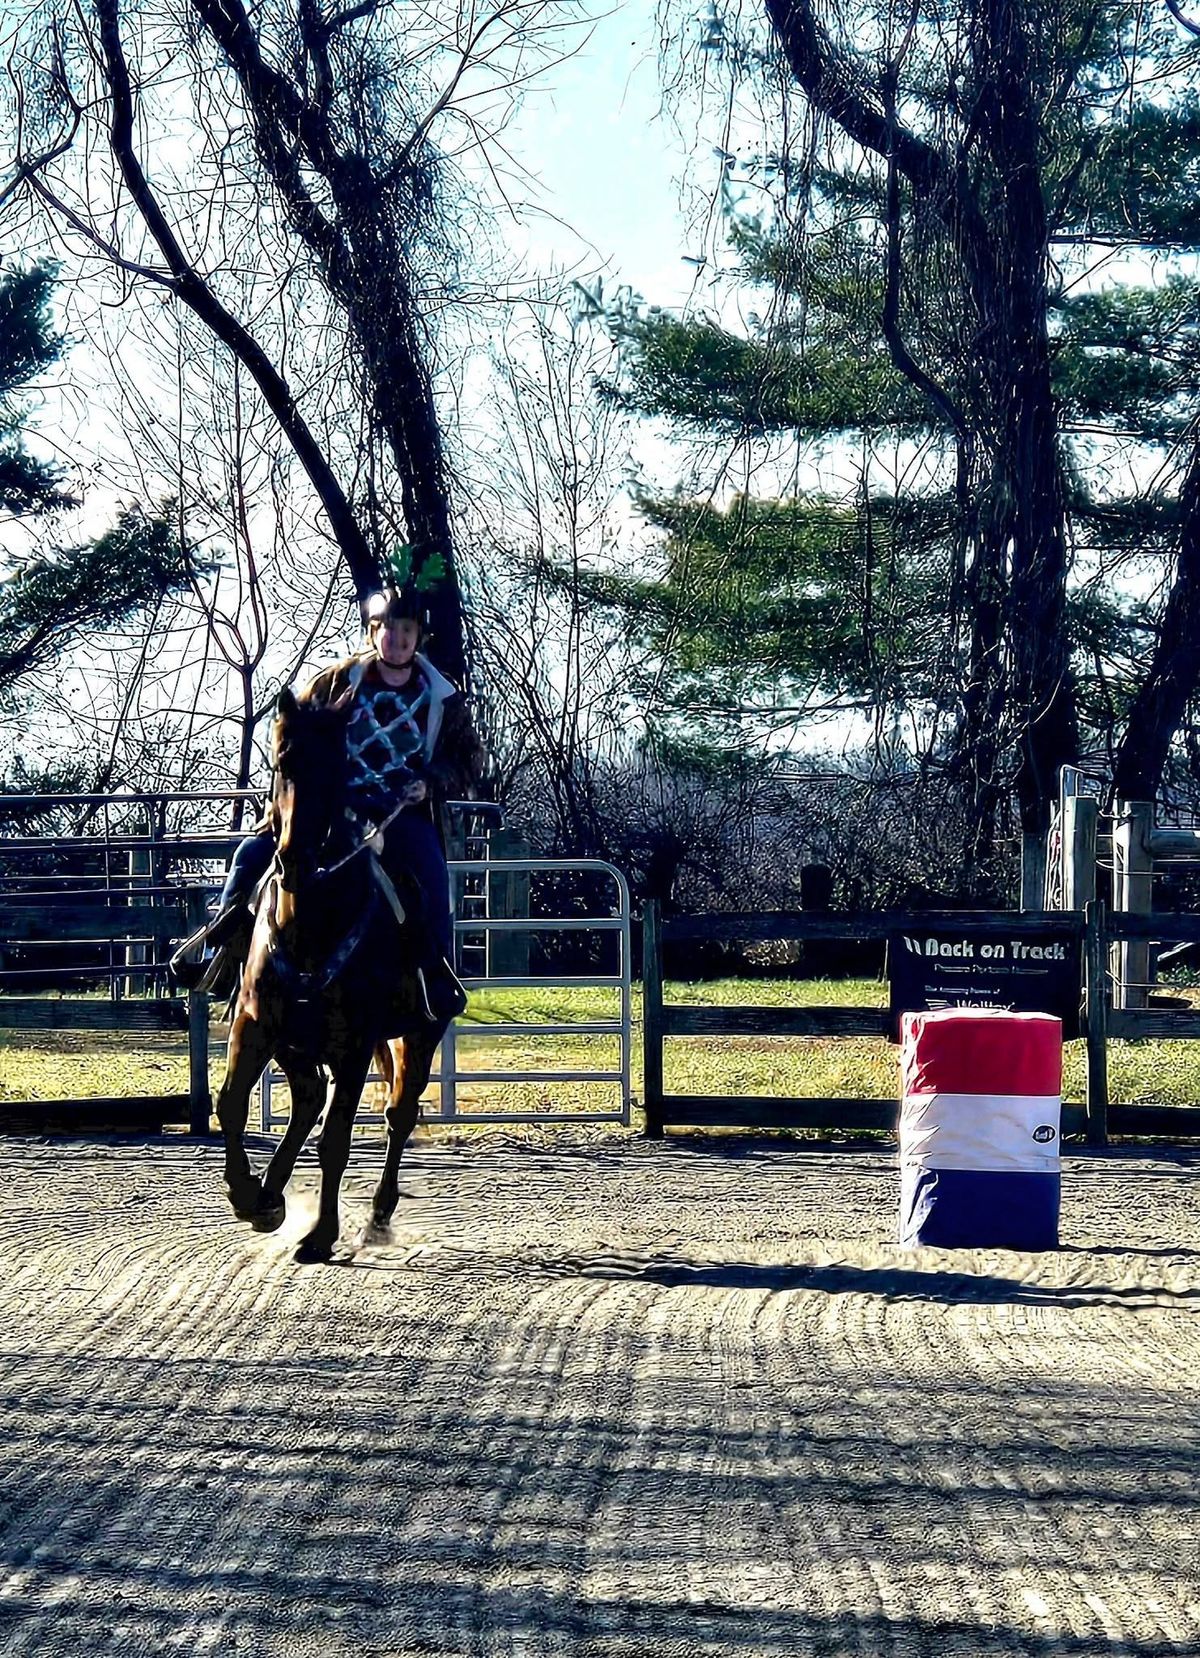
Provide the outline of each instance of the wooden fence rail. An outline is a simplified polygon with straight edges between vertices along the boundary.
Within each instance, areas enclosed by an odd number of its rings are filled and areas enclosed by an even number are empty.
[[[0,1031],[118,1031],[133,1036],[172,1031],[187,1033],[189,1082],[187,1093],[149,1096],[84,1097],[26,1102],[0,1100],[0,1132],[76,1131],[97,1128],[159,1132],[167,1124],[186,1124],[194,1134],[208,1132],[211,1108],[208,1074],[208,997],[194,992],[184,997],[112,996],[108,999],[73,994],[60,997],[0,994]],[[177,888],[160,902],[146,902],[143,895],[101,891],[89,896],[73,895],[68,903],[40,894],[35,897],[5,895],[0,900],[0,946],[77,945],[161,946],[190,932],[198,925],[204,912],[205,889]]]
[[[1063,1106],[1063,1133],[1086,1134],[1089,1144],[1104,1145],[1111,1133],[1160,1137],[1200,1136],[1200,1106],[1110,1105],[1107,1068],[1109,1039],[1200,1038],[1200,1010],[1113,1010],[1109,1004],[1108,951],[1111,943],[1134,939],[1165,942],[1200,941],[1200,917],[1168,914],[1137,915],[1109,914],[1101,903],[1089,903],[1084,914],[1053,912],[897,912],[694,916],[663,918],[658,904],[651,902],[644,914],[644,1104],[647,1135],[659,1138],[670,1127],[828,1128],[838,1130],[894,1130],[898,1111],[897,1099],[841,1097],[740,1097],[670,1094],[664,1088],[663,1045],[671,1037],[763,1035],[801,1037],[887,1036],[893,1023],[889,1011],[875,1007],[720,1007],[673,1004],[664,1000],[663,945],[680,941],[883,940],[904,929],[926,932],[948,929],[969,937],[1026,938],[1076,931],[1082,940],[1081,1026],[1086,1049],[1087,1085],[1085,1106]]]

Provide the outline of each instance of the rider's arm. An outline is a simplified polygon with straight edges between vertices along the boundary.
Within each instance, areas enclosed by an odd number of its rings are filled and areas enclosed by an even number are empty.
[[[440,800],[470,798],[478,789],[486,773],[486,753],[472,723],[466,698],[458,693],[445,704],[442,723],[433,757],[423,770],[432,793]]]

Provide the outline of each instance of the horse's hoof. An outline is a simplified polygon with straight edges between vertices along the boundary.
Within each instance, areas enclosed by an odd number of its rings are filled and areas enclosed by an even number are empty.
[[[261,1233],[271,1233],[279,1229],[286,1216],[286,1204],[282,1198],[276,1202],[264,1201],[250,1218],[251,1224],[254,1230]]]
[[[327,1264],[332,1258],[336,1240],[310,1234],[301,1241],[294,1252],[293,1259],[297,1264]]]
[[[257,1177],[250,1177],[246,1182],[235,1185],[227,1182],[226,1187],[227,1195],[235,1216],[241,1220],[254,1221],[262,1209],[263,1201],[263,1190],[261,1182]]]

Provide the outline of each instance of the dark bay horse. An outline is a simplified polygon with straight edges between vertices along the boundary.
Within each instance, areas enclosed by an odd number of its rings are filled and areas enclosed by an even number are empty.
[[[318,1219],[295,1253],[298,1260],[329,1260],[340,1232],[339,1191],[349,1154],[354,1118],[374,1054],[389,1084],[386,1163],[372,1202],[372,1226],[385,1228],[397,1205],[400,1157],[416,1122],[434,1053],[446,1025],[428,1019],[416,970],[422,956],[413,915],[400,924],[369,847],[354,844],[344,810],[348,697],[325,707],[298,701],[287,689],[280,696],[272,732],[274,867],[259,897],[253,934],[234,1014],[217,1114],[225,1142],[225,1179],[233,1211],[261,1231],[275,1230],[285,1218],[285,1187],[326,1100],[326,1071],[332,1077],[332,1094],[319,1145],[320,1191]],[[288,1128],[261,1178],[251,1170],[244,1139],[251,1091],[271,1057],[287,1078],[292,1098]]]

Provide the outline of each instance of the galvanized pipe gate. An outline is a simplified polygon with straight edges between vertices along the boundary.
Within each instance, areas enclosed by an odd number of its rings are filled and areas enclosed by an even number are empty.
[[[0,1030],[7,1026],[187,1030],[190,1050],[190,1094],[140,1102],[95,1101],[127,1116],[135,1103],[158,1122],[183,1120],[202,1133],[208,1127],[208,998],[174,996],[166,981],[167,939],[192,930],[199,920],[205,894],[221,884],[212,864],[225,861],[241,838],[238,832],[210,821],[255,801],[252,791],[8,796],[5,805],[33,831],[7,837],[4,871],[0,871],[0,943],[22,941],[26,949],[78,938],[87,957],[64,966],[10,967],[0,960]],[[444,1040],[433,1079],[440,1084],[439,1106],[431,1120],[482,1124],[563,1121],[628,1123],[631,1105],[631,967],[629,891],[620,870],[600,859],[491,858],[485,834],[468,847],[483,854],[451,860],[458,964],[468,990],[607,987],[618,1000],[615,1017],[542,1021],[456,1022]],[[505,1041],[564,1036],[614,1037],[619,1057],[612,1067],[463,1069],[458,1044],[485,1037]],[[510,964],[518,936],[580,931],[617,939],[616,970],[573,975],[499,971],[495,941],[506,940]],[[619,1089],[619,1103],[609,1110],[461,1110],[461,1087],[567,1083]],[[610,883],[613,897],[594,915],[530,915],[526,893],[512,894],[532,877],[546,873],[566,878],[575,873]],[[263,1077],[260,1116],[265,1130],[281,1126],[273,1095],[280,1079],[269,1072]],[[77,987],[80,980],[105,988],[111,1007],[87,994],[60,1001],[46,989]],[[86,1126],[89,1100],[56,1102],[60,1115],[69,1105]],[[90,861],[87,875],[60,873],[82,857]],[[38,996],[21,995],[26,979]]]
[[[471,935],[527,934],[541,932],[584,931],[616,935],[618,950],[617,972],[579,975],[461,974],[466,990],[608,987],[619,994],[616,1018],[563,1021],[519,1021],[475,1022],[464,1017],[453,1022],[443,1039],[430,1080],[439,1086],[439,1110],[425,1113],[425,1122],[474,1124],[629,1123],[631,1107],[632,985],[630,896],[625,878],[616,867],[600,859],[521,858],[450,859],[452,890],[456,895],[456,954],[461,965],[463,941]],[[538,873],[603,875],[612,882],[615,896],[614,913],[592,916],[497,916],[489,913],[492,882],[498,877]],[[617,1038],[620,1058],[616,1067],[572,1070],[510,1067],[482,1070],[459,1067],[458,1044],[475,1039],[510,1041],[536,1037],[598,1035]],[[505,1085],[532,1083],[620,1084],[620,1104],[617,1108],[581,1111],[500,1109],[459,1114],[458,1085]],[[275,1110],[275,1092],[282,1078],[270,1069],[262,1077],[260,1124],[265,1133],[284,1128],[287,1114]],[[469,876],[483,876],[485,913],[465,918],[460,915],[462,889]]]

